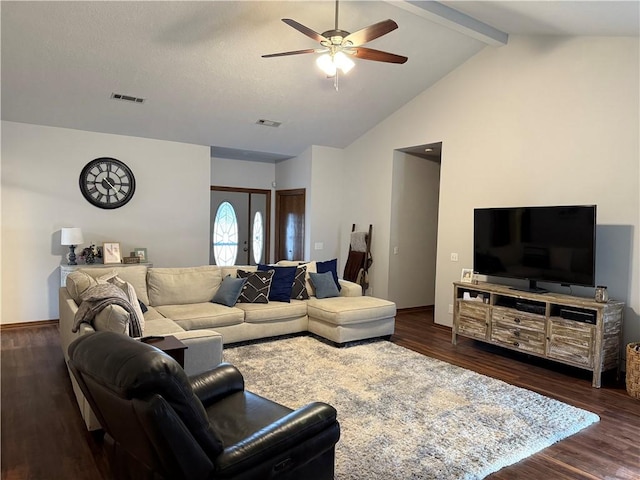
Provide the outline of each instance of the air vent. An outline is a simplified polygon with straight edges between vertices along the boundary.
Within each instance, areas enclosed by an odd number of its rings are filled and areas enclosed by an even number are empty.
[[[264,119],[259,119],[256,123],[256,124],[266,126],[272,127],[276,127],[276,128],[280,126],[282,122],[280,122]]]
[[[144,98],[137,97],[121,94],[116,93],[112,93],[111,95],[111,99],[121,100],[124,101],[141,104],[145,102]]]

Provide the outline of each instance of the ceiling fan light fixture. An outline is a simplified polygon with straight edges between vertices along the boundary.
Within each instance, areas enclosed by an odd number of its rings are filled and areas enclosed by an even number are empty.
[[[335,54],[333,58],[333,62],[337,68],[338,68],[345,74],[349,72],[356,64],[343,52],[340,51]]]
[[[317,58],[316,63],[319,68],[329,77],[335,76],[336,72],[336,66],[330,54],[323,54]]]
[[[338,69],[345,74],[349,72],[356,64],[343,52],[336,52],[334,55],[328,53],[321,55],[316,61],[317,66],[329,77],[335,76]]]

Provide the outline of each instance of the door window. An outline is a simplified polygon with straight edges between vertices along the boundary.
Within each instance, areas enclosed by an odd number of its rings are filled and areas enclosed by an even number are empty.
[[[254,261],[257,264],[261,263],[262,259],[262,255],[264,243],[264,235],[263,220],[261,212],[257,211],[254,216],[252,232],[252,249],[253,253]]]
[[[226,201],[220,204],[215,216],[213,230],[213,250],[216,265],[225,266],[229,266],[234,265],[237,257],[238,249],[238,226],[237,217],[234,208],[230,203]]]

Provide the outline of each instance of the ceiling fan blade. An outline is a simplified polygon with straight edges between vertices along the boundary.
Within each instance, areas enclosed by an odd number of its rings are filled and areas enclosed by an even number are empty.
[[[348,42],[355,46],[361,45],[380,37],[398,28],[398,26],[396,22],[390,19],[388,19],[369,26],[350,34],[344,38],[343,43]]]
[[[281,20],[282,21],[305,35],[320,43],[320,42],[324,41],[328,41],[328,39],[311,29],[291,19],[286,18]]]
[[[354,47],[353,50],[354,51],[353,55],[361,59],[383,62],[393,63],[400,64],[404,64],[408,59],[407,57],[394,54],[378,50],[368,48],[364,47]]]
[[[262,55],[262,58],[268,58],[286,56],[311,53],[315,53],[319,50],[317,49],[306,49],[302,50],[292,51],[270,54],[264,55]]]

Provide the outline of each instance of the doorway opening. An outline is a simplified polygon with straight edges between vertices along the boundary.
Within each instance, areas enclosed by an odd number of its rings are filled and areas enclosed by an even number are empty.
[[[437,142],[398,149],[394,151],[393,161],[389,272],[389,299],[395,302],[399,308],[415,308],[435,305],[435,289],[438,219],[442,142]]]

